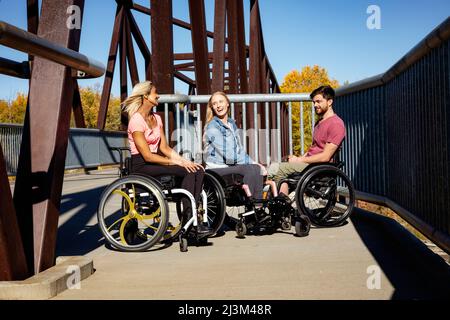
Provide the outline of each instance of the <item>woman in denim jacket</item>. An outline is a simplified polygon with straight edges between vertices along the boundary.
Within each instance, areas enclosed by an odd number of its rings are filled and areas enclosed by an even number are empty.
[[[226,94],[222,92],[215,92],[208,101],[204,139],[206,154],[206,169],[212,170],[221,176],[233,173],[242,175],[244,184],[248,185],[251,195],[258,200],[262,197],[262,192],[264,176],[267,172],[264,167],[252,160],[242,147],[237,131],[238,129],[234,120],[229,117],[229,108],[230,102]]]

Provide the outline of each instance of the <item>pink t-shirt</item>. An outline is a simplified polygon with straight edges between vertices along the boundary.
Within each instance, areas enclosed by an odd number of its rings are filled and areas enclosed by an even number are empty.
[[[139,154],[139,152],[136,146],[133,138],[132,133],[138,131],[143,132],[147,143],[152,153],[157,153],[159,145],[161,139],[162,121],[161,117],[155,113],[154,115],[157,121],[157,126],[152,129],[150,128],[145,120],[139,112],[136,112],[129,121],[128,128],[128,138],[132,155]]]
[[[311,156],[322,152],[324,149],[326,143],[331,143],[337,146],[339,146],[343,140],[346,134],[344,122],[340,117],[336,115],[336,114],[326,119],[321,121],[315,126],[314,131],[313,138],[313,142],[306,155],[307,156]]]

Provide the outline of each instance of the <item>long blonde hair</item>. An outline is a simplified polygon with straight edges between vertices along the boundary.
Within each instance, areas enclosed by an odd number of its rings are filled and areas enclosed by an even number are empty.
[[[205,126],[214,118],[214,112],[212,106],[212,100],[215,95],[222,95],[226,100],[228,104],[228,114],[230,114],[230,110],[229,105],[230,105],[230,101],[228,97],[225,92],[220,91],[216,91],[218,92],[213,93],[210,98],[207,105],[206,117],[206,121]]]
[[[154,86],[151,81],[145,81],[136,84],[133,88],[131,93],[121,105],[122,106],[122,110],[128,113],[128,117],[131,118],[139,109],[142,105],[144,96],[149,95]]]

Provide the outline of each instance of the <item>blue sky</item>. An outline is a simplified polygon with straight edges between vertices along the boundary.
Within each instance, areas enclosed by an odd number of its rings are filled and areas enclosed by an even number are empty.
[[[342,83],[347,80],[353,82],[384,72],[388,69],[438,25],[448,17],[450,12],[450,0],[374,0],[370,1],[358,0],[324,0],[320,1],[292,0],[260,0],[260,6],[266,52],[280,84],[287,73],[295,69],[299,70],[304,66],[317,64],[327,69],[330,76]],[[80,52],[105,64],[109,49],[116,5],[115,0],[86,0],[81,40]],[[26,30],[26,0],[0,0],[0,19]],[[13,99],[18,91],[26,92],[28,88],[28,81],[0,75],[0,99]],[[190,32],[174,26],[174,52],[188,52],[192,50]],[[370,15],[366,11],[369,5],[378,5],[381,11],[381,30],[369,30],[365,24]],[[173,0],[173,16],[189,22],[188,0]],[[135,12],[134,15],[145,38],[150,42],[150,24],[148,16]],[[26,54],[18,52],[0,45],[0,57],[21,61],[27,60]],[[213,31],[213,18],[214,0],[205,0],[207,19],[207,28]],[[247,44],[249,37],[248,31],[249,19],[249,0],[244,0]],[[103,84],[103,78],[79,81],[81,86],[89,86],[96,83]],[[117,66],[113,87],[113,94],[118,95],[119,90]],[[176,80],[176,91],[187,93],[186,87]],[[137,54],[141,80],[143,76],[143,59]],[[150,0],[139,0],[135,2],[148,7]],[[212,41],[208,42],[212,51]]]

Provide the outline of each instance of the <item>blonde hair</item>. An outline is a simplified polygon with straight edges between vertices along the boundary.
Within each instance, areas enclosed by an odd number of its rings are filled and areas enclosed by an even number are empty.
[[[122,106],[122,110],[128,113],[128,117],[131,118],[139,109],[142,105],[144,96],[149,95],[154,86],[151,81],[145,81],[136,84],[133,88],[131,93],[121,105]]]
[[[207,105],[206,117],[206,121],[205,125],[207,125],[214,117],[214,112],[212,106],[212,100],[215,95],[222,95],[226,100],[228,104],[229,105],[230,105],[230,101],[228,97],[225,92],[220,91],[216,91],[218,92],[213,93],[210,98]],[[228,106],[228,114],[230,114],[230,109]]]

